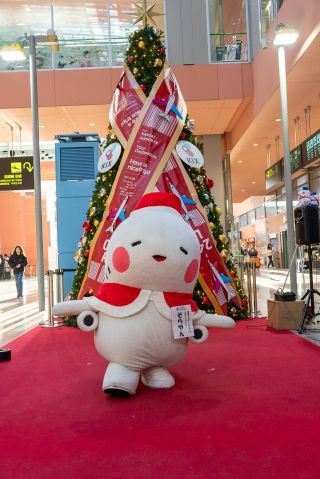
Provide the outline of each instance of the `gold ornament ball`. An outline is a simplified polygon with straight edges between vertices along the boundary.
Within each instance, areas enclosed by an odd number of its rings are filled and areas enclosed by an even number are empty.
[[[78,262],[80,255],[78,251],[74,253],[74,260]]]
[[[97,229],[98,225],[99,227],[100,221],[96,219],[95,221],[94,219],[94,225]]]
[[[103,175],[101,179],[103,180],[101,181],[105,181],[106,179],[106,175]]]
[[[214,227],[214,223],[210,222],[209,223],[210,229],[213,229]]]
[[[221,216],[223,212],[224,211],[220,208],[217,208],[216,210],[219,216]]]
[[[138,68],[134,67],[132,71],[134,75],[137,75],[139,71]]]
[[[116,137],[116,136],[113,132],[110,136],[111,139],[115,139]]]
[[[146,48],[145,47],[145,42],[142,40],[141,39],[138,43],[138,47],[142,49]]]
[[[232,307],[230,311],[233,317],[234,316],[235,316],[237,311],[235,307]]]
[[[162,61],[160,58],[156,58],[154,62],[154,66],[157,67],[161,67],[163,62]]]
[[[219,235],[219,239],[222,243],[226,243],[227,239],[225,235],[223,234],[221,235]]]
[[[91,209],[90,207],[89,216],[93,216],[95,212],[96,208],[94,207],[92,207]]]

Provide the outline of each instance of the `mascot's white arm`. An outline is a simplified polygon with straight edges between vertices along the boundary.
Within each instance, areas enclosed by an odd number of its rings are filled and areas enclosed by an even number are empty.
[[[233,319],[227,316],[223,316],[215,314],[208,314],[206,313],[200,318],[194,321],[194,336],[188,340],[196,344],[204,343],[208,337],[208,332],[207,328],[213,327],[228,328],[235,328],[235,323]]]
[[[56,304],[53,308],[53,312],[54,316],[64,315],[68,316],[73,315],[77,315],[77,326],[83,331],[91,331],[97,328],[99,320],[95,310],[92,307],[85,299],[79,300],[68,301]],[[235,322],[230,317],[213,314],[207,314],[207,313],[194,321],[194,330],[195,334],[194,337],[190,338],[190,341],[197,344],[203,343],[208,337],[208,332],[207,328],[213,327],[228,328],[232,328],[235,326]]]
[[[66,316],[77,315],[77,324],[80,330],[87,332],[91,331],[97,328],[99,320],[98,321],[98,316],[95,311],[89,303],[84,299],[82,300],[77,300],[62,302],[55,305],[54,306],[52,311],[54,316],[64,315]]]

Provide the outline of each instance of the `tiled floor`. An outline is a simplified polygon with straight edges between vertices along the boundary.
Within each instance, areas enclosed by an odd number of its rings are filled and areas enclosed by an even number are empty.
[[[0,281],[0,347],[38,325],[40,321],[47,321],[47,312],[39,313],[38,309],[37,280],[34,278],[24,278],[24,296],[23,300],[16,299],[16,290],[14,280],[6,281]],[[258,308],[260,317],[267,317],[267,299],[273,299],[273,294],[278,288],[283,286],[288,271],[275,269],[261,269],[257,276]],[[301,297],[309,286],[309,277],[307,273],[298,273],[298,277],[299,297]],[[307,331],[303,336],[312,341],[320,345],[320,328],[319,331]],[[314,279],[314,287],[320,290],[320,273],[315,273],[313,277]],[[320,307],[320,297],[318,297],[316,306],[318,311]],[[286,290],[290,290],[290,284],[288,281]]]
[[[267,317],[267,299],[274,299],[274,294],[278,288],[283,288],[287,274],[287,270],[273,269],[261,269],[257,276],[257,288],[259,317]],[[309,287],[309,273],[297,273],[298,287],[298,298],[301,298],[305,293]],[[313,328],[310,330],[304,330],[302,336],[320,346],[320,326],[319,329]],[[316,271],[313,275],[314,288],[320,291],[320,273]],[[315,298],[315,308],[318,313],[320,310],[320,295]],[[290,291],[290,279],[289,276],[285,287],[285,291]],[[318,316],[319,322],[320,320],[320,316]]]
[[[14,280],[0,281],[0,347],[38,325],[40,321],[47,319],[47,313],[43,312],[39,314],[37,299],[38,299],[37,288],[37,282],[36,278],[24,278],[24,295],[23,299],[16,299],[17,294]]]

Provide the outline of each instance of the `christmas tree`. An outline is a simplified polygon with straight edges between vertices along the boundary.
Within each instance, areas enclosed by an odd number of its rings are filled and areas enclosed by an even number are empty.
[[[248,303],[247,298],[236,273],[235,268],[231,260],[229,246],[220,221],[222,210],[218,208],[211,192],[213,181],[206,176],[205,168],[194,168],[182,163],[194,185],[200,201],[207,215],[211,231],[215,240],[217,248],[231,276],[240,299],[240,308],[231,301],[228,302],[228,314],[235,319],[248,318]],[[161,39],[161,32],[157,28],[146,25],[145,27],[129,35],[129,43],[126,54],[125,63],[146,96],[150,94],[152,88],[166,61],[166,51]],[[98,174],[94,191],[87,213],[87,218],[83,225],[83,234],[80,239],[75,257],[78,264],[69,298],[73,300],[77,298],[87,270],[90,251],[90,245],[101,222],[105,209],[106,203],[110,193],[120,165],[123,153],[122,149],[119,161],[108,171]],[[209,313],[216,311],[199,283],[197,283],[194,293],[194,298],[200,309],[205,310]],[[192,128],[187,115],[179,139],[189,141],[201,150],[201,146],[192,132]],[[104,149],[113,143],[120,143],[118,138],[109,123]],[[91,295],[92,291],[85,291],[85,295]]]

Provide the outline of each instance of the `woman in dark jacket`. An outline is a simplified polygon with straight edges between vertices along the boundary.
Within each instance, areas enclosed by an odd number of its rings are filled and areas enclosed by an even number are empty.
[[[14,250],[9,259],[9,264],[11,268],[13,268],[14,275],[16,283],[17,293],[17,298],[23,298],[23,275],[24,269],[27,264],[27,259],[24,252],[22,247],[19,245],[17,245]]]

